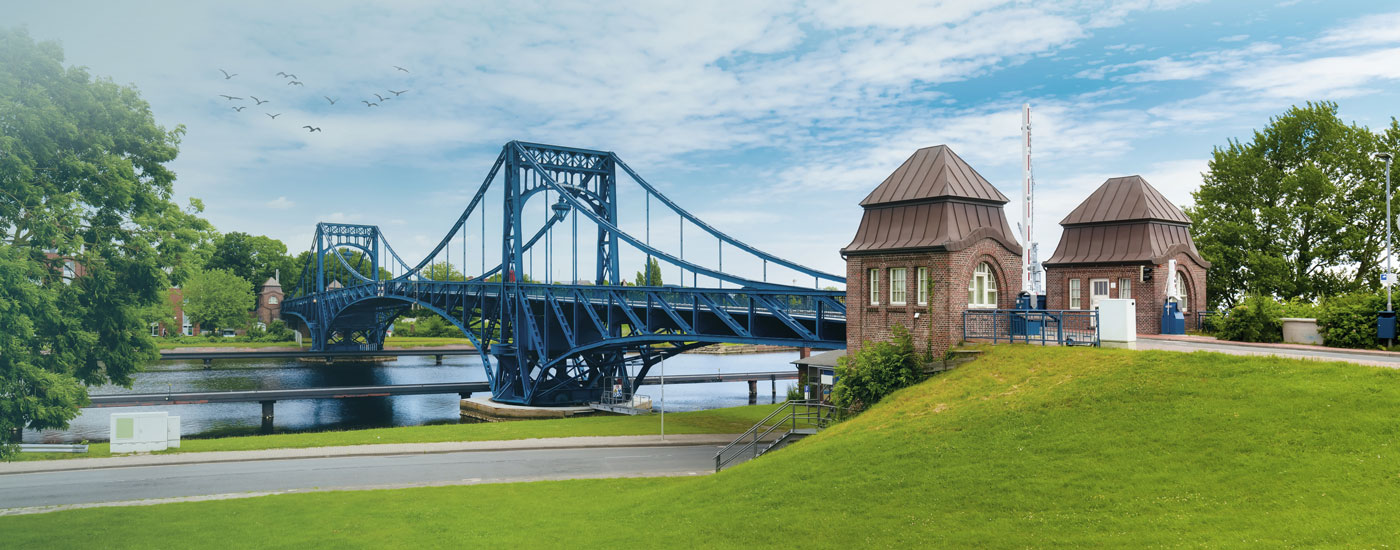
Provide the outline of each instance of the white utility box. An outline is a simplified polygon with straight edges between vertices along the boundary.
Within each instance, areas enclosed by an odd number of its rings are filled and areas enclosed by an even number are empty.
[[[145,412],[143,413],[115,413],[110,416],[110,452],[117,453],[148,452],[168,449],[170,437],[170,422],[168,412]]]
[[[167,448],[180,448],[181,433],[180,416],[167,416]]]
[[[1096,307],[1098,315],[1099,338],[1101,342],[1120,343],[1135,342],[1137,333],[1136,320],[1136,305],[1134,299],[1101,299]]]

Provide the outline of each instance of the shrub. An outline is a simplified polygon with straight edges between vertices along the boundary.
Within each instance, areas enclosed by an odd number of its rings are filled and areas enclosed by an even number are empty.
[[[1282,317],[1287,318],[1316,318],[1319,313],[1319,305],[1296,298],[1295,298],[1281,304],[1281,309]]]
[[[921,377],[918,360],[910,334],[903,326],[895,325],[893,339],[885,342],[867,343],[855,354],[842,358],[837,368],[839,379],[832,391],[832,404],[857,412],[875,404],[887,395],[897,390],[917,383]]]
[[[1235,307],[1218,323],[1218,337],[1233,341],[1256,342],[1282,342],[1282,319],[1285,307],[1267,296],[1253,295]]]
[[[281,320],[273,320],[262,333],[254,336],[254,341],[261,342],[284,342],[293,341],[295,338],[294,332]]]
[[[1326,345],[1336,347],[1361,348],[1376,348],[1379,344],[1376,335],[1376,326],[1377,312],[1385,307],[1385,297],[1367,292],[1337,296],[1324,300],[1319,310],[1318,321],[1319,329]]]

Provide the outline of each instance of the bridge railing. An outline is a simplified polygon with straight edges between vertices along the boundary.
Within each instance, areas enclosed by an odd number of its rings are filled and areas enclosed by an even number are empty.
[[[963,340],[989,340],[993,343],[1009,342],[1067,345],[1099,345],[1098,310],[1032,310],[1010,309],[968,309],[963,312]]]

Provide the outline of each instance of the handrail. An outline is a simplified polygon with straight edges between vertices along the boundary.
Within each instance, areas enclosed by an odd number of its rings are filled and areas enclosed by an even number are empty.
[[[762,450],[757,447],[770,435],[782,428],[788,427],[787,431],[773,441],[774,445],[788,435],[797,431],[800,418],[803,425],[813,427],[818,430],[823,429],[837,414],[845,409],[813,400],[799,400],[787,402],[750,428],[715,454],[716,472],[720,471],[723,467],[745,455],[755,458],[771,449],[772,445]],[[725,453],[741,444],[732,456],[725,458]],[[786,416],[770,425],[768,423],[786,411]]]

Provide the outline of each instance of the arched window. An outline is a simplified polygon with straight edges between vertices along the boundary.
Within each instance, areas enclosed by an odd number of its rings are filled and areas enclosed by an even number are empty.
[[[1183,312],[1189,311],[1189,297],[1188,288],[1185,273],[1180,271],[1175,278],[1175,293],[1179,298],[1179,310]]]
[[[997,308],[997,282],[989,264],[983,261],[975,270],[969,283],[968,292],[968,308]]]

